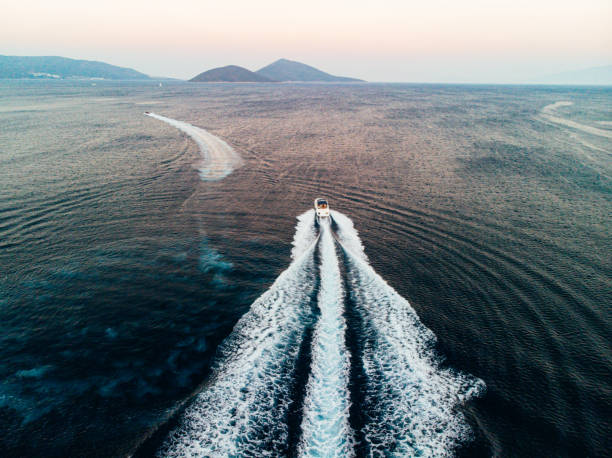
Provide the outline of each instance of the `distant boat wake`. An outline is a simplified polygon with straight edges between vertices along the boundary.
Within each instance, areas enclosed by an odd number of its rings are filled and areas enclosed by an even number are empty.
[[[159,451],[159,456],[204,456],[287,455],[334,457],[361,455],[422,456],[449,456],[470,434],[470,429],[458,408],[483,390],[485,384],[474,377],[441,367],[432,345],[436,337],[420,321],[408,302],[384,281],[369,264],[357,232],[348,216],[332,211],[333,223],[323,221],[317,230],[312,209],[298,217],[291,264],[241,319],[220,348],[209,383],[188,408]]]
[[[229,145],[226,142],[203,129],[184,122],[165,117],[154,113],[146,113],[146,115],[167,123],[187,134],[197,143],[200,148],[203,157],[203,161],[199,169],[201,179],[204,181],[217,181],[222,179],[229,175],[237,168],[243,165],[243,161],[239,154]]]
[[[567,127],[590,134],[606,138],[612,138],[612,131],[597,128],[573,121],[559,116],[556,110],[561,107],[573,105],[573,102],[565,101],[559,101],[544,107],[540,113],[541,118],[549,122]]]

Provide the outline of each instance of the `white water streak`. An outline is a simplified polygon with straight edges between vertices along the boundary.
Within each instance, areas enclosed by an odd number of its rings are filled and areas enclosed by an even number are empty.
[[[293,242],[292,259],[297,259],[307,250],[313,245],[318,236],[314,226],[315,210],[311,209],[302,214],[297,217],[298,222],[296,226],[296,230]]]
[[[223,179],[244,163],[239,154],[229,145],[226,142],[203,129],[184,122],[165,117],[154,113],[149,113],[146,115],[167,123],[187,134],[197,143],[200,148],[203,158],[202,164],[199,169],[201,179],[204,181],[217,181]]]
[[[367,379],[366,402],[370,417],[364,428],[364,434],[372,455],[399,456],[450,456],[459,442],[469,436],[470,431],[465,419],[457,408],[484,388],[484,383],[478,379],[439,367],[439,358],[432,349],[432,343],[436,340],[434,334],[422,324],[410,304],[382,279],[366,261],[357,232],[348,218],[337,212],[331,213],[339,228],[338,236],[349,260],[347,267],[353,300],[361,317],[363,330],[362,335],[364,342],[362,360]]]
[[[349,423],[350,396],[348,386],[349,381],[350,359],[345,343],[346,324],[343,316],[344,304],[344,294],[337,255],[329,221],[321,221],[320,251],[321,255],[320,275],[321,281],[318,299],[320,314],[314,333],[312,348],[312,357],[311,372],[307,387],[302,425],[302,436],[299,447],[299,456],[316,457],[346,457],[353,456],[353,436]]]
[[[564,118],[558,116],[556,110],[560,107],[569,106],[573,105],[573,102],[565,101],[559,101],[544,107],[541,111],[540,116],[550,122],[572,128],[583,132],[602,137],[608,138],[612,138],[612,132],[607,130],[601,129],[583,124]]]
[[[157,455],[166,457],[209,456],[279,455],[284,453],[288,440],[287,414],[291,403],[290,394],[297,355],[305,330],[311,317],[308,305],[314,288],[315,269],[314,262],[314,251],[316,239],[312,240],[307,224],[300,221],[293,245],[305,248],[303,237],[312,241],[265,293],[252,304],[250,311],[239,320],[232,333],[221,346],[219,356],[213,368],[213,376],[210,383],[186,410],[177,429],[172,432]]]

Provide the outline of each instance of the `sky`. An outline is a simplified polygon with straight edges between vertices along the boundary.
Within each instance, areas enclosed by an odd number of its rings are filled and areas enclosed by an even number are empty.
[[[335,75],[358,77],[369,81],[506,83],[523,82],[550,74],[612,64],[612,0],[454,0],[315,0],[303,1],[279,0],[109,0],[97,2],[82,0],[0,0],[0,55],[52,55],[100,61],[133,68],[153,76],[163,76],[187,79],[213,67],[234,64],[256,70],[280,58],[302,61]]]

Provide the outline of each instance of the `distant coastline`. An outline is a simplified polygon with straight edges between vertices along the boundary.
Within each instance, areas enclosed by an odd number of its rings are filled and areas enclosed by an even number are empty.
[[[121,67],[97,61],[80,60],[56,56],[10,56],[0,55],[0,78],[5,79],[81,79],[104,80],[150,80],[149,76],[130,68]]]
[[[280,59],[255,71],[236,65],[230,65],[215,68],[202,72],[189,80],[159,76],[151,76],[131,68],[118,66],[98,61],[82,60],[56,56],[12,56],[0,55],[0,80],[11,79],[59,81],[64,80],[117,81],[160,81],[222,83],[290,83],[294,82],[317,83],[362,83],[369,82],[362,79],[333,75],[306,64],[286,59]],[[375,82],[382,84],[414,84],[491,85],[601,86],[606,87],[612,86],[612,65],[608,65],[530,78],[523,81],[455,81],[451,80],[437,81],[423,81],[416,80],[406,81],[392,80]]]

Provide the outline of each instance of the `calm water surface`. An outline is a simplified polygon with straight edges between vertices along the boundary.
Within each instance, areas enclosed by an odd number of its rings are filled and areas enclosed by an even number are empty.
[[[152,456],[184,422],[182,415],[213,391],[209,377],[220,345],[240,318],[290,264],[297,216],[309,209],[314,198],[323,195],[354,224],[372,269],[412,305],[420,322],[437,336],[428,352],[435,360],[435,375],[481,382],[487,387],[446,414],[466,425],[448,451],[467,456],[604,456],[609,449],[612,412],[612,125],[612,90],[604,88],[380,85],[214,85],[117,83],[0,81],[0,432],[2,456]],[[372,450],[366,443],[368,378],[359,354],[368,338],[368,324],[358,312],[366,269],[337,250],[335,262],[328,244],[312,254],[312,266],[327,265],[347,281],[336,293],[347,300],[343,318],[347,330],[331,334],[352,356],[346,382],[353,405],[349,421],[360,455]],[[142,113],[147,110],[197,126],[227,141],[244,158],[244,165],[218,182],[203,182],[198,174],[199,148],[187,135]],[[317,393],[304,361],[322,362],[315,348],[305,356],[299,353],[297,368],[285,382],[278,371],[279,394],[304,407]],[[281,445],[262,444],[270,450],[296,453],[306,424],[289,417]],[[326,309],[314,306],[295,345],[317,341],[316,317]],[[411,360],[385,365],[381,384],[400,383]],[[414,425],[430,413],[414,405],[406,414]],[[304,297],[315,298],[328,278],[323,272]],[[449,385],[440,382],[427,395],[447,395]],[[217,356],[217,371],[228,361],[227,346]],[[369,319],[374,325],[380,317],[374,309]]]

